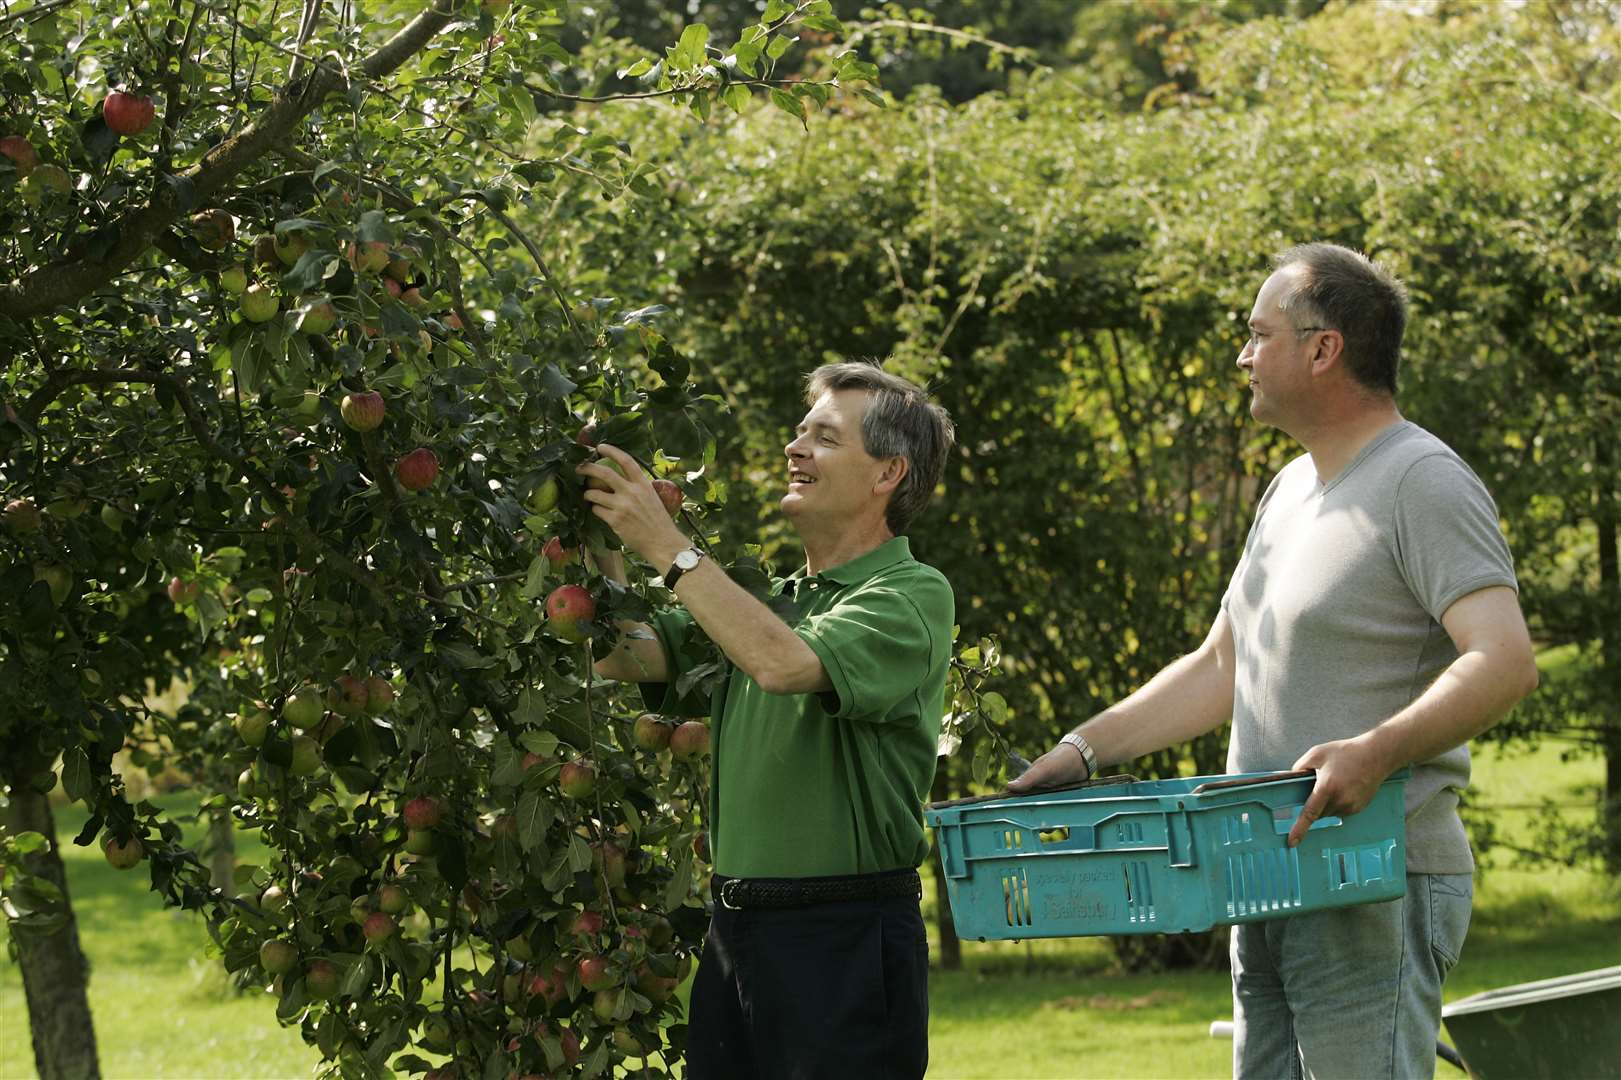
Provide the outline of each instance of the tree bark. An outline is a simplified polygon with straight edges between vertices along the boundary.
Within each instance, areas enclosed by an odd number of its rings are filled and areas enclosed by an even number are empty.
[[[221,808],[210,815],[207,851],[209,859],[211,883],[213,887],[229,895],[234,893],[234,872],[235,868],[234,835],[230,810]]]
[[[943,970],[957,970],[961,968],[961,945],[955,929],[947,888],[947,881],[938,845],[936,844],[931,856],[931,863],[935,885],[937,930],[940,966]],[[946,763],[942,761],[936,773],[931,792],[931,801],[942,801],[950,797]]]
[[[26,871],[53,883],[61,892],[68,918],[65,924],[50,935],[20,934],[15,936],[33,1043],[36,1070],[42,1080],[97,1080],[100,1075],[95,1035],[87,997],[88,965],[80,943],[64,868],[59,852],[53,815],[47,797],[20,783],[12,787],[8,827],[13,836],[26,831],[40,832],[49,842],[46,848],[24,858]]]
[[[1594,514],[1598,547],[1600,631],[1602,635],[1598,652],[1600,671],[1599,715],[1605,756],[1605,788],[1601,822],[1605,860],[1611,871],[1621,871],[1621,636],[1615,632],[1616,616],[1621,614],[1621,558],[1618,554],[1618,538],[1621,528],[1615,509],[1615,493],[1612,485],[1613,453],[1608,440],[1612,435],[1606,429],[1594,441],[1595,474],[1598,478]]]

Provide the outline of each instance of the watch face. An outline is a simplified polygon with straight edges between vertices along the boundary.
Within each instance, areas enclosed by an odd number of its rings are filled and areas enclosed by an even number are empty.
[[[678,553],[674,561],[675,566],[685,571],[695,568],[701,558],[701,554],[695,550],[690,548]]]

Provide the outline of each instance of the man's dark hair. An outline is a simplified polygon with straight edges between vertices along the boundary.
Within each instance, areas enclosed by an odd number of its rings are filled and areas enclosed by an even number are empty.
[[[871,396],[861,424],[864,450],[874,458],[904,457],[908,464],[907,472],[886,506],[886,521],[892,533],[899,536],[926,505],[938,483],[954,439],[954,427],[944,408],[930,402],[926,390],[903,378],[886,372],[874,362],[854,361],[823,365],[807,375],[805,401],[810,406],[825,393],[850,389],[867,390]]]
[[[1338,330],[1344,339],[1344,353],[1349,371],[1363,388],[1395,396],[1402,344],[1407,318],[1406,288],[1387,269],[1356,250],[1329,243],[1312,243],[1291,247],[1274,258],[1275,271],[1296,265],[1302,269],[1280,306],[1297,328],[1309,326]]]

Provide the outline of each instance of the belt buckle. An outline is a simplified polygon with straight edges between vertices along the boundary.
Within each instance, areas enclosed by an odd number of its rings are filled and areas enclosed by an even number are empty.
[[[742,879],[732,878],[722,884],[719,900],[722,907],[728,910],[738,911],[743,909],[734,900],[734,896],[729,895],[734,886],[742,885]]]

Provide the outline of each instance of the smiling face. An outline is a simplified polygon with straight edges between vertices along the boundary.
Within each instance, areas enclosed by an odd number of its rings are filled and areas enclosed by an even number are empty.
[[[875,514],[880,518],[892,485],[883,485],[887,461],[870,456],[863,443],[861,428],[869,397],[867,390],[849,389],[828,392],[819,397],[797,427],[795,438],[785,447],[789,471],[789,487],[780,504],[783,511],[796,521],[812,514],[826,520],[849,519]]]
[[[1280,306],[1292,287],[1299,268],[1285,267],[1268,278],[1257,295],[1249,321],[1250,335],[1236,362],[1247,375],[1252,394],[1250,414],[1260,422],[1287,430],[1288,423],[1307,406],[1311,389],[1313,336],[1317,331],[1302,333]]]

